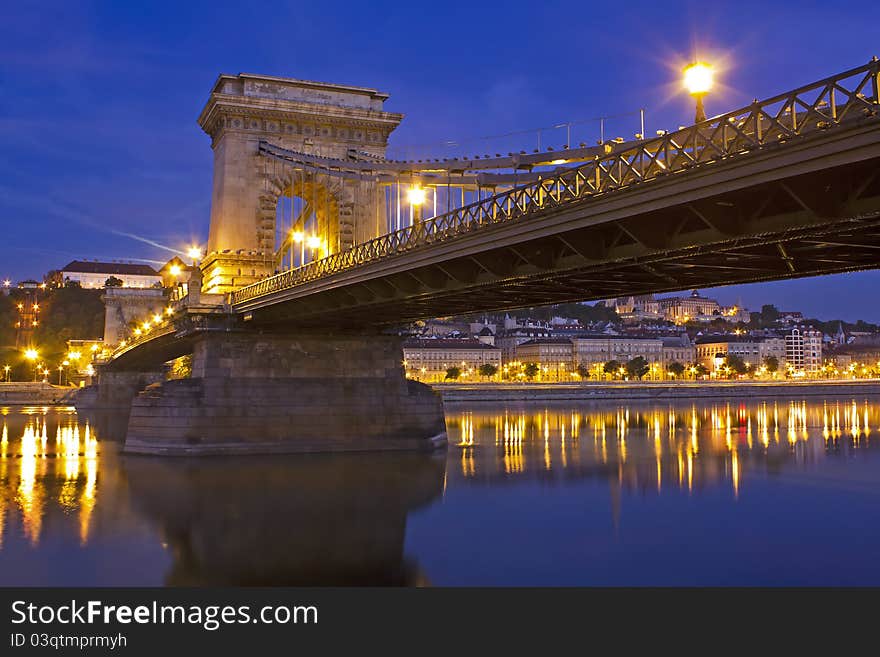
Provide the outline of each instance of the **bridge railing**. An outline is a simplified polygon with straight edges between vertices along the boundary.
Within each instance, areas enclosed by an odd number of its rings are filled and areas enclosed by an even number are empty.
[[[525,219],[536,212],[563,206],[574,201],[623,189],[642,182],[680,173],[709,163],[744,154],[771,144],[779,144],[854,120],[878,114],[880,63],[875,57],[867,64],[704,121],[677,131],[664,134],[532,183],[514,188],[371,240],[344,251],[265,279],[231,293],[233,305],[300,285],[357,266],[463,235],[486,226]]]

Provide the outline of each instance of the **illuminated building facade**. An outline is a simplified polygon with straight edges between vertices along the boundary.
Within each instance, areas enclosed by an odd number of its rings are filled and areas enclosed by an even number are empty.
[[[531,340],[518,346],[517,351],[519,363],[533,363],[539,366],[541,372],[539,376],[541,380],[569,380],[570,372],[574,369],[573,356],[573,349],[572,340],[565,338],[548,338],[544,339]]]
[[[81,287],[97,289],[104,288],[108,279],[112,277],[122,281],[122,287],[135,288],[148,288],[162,286],[162,276],[150,266],[142,264],[111,262],[83,261],[71,261],[62,270],[62,279],[65,283],[69,282],[78,283]]]
[[[422,381],[434,382],[444,380],[448,369],[452,367],[459,367],[463,379],[475,379],[479,377],[478,370],[481,365],[492,365],[501,370],[501,350],[497,347],[474,340],[466,339],[413,339],[405,341],[403,348],[405,370],[408,377]]]
[[[697,361],[711,371],[715,371],[725,364],[725,359],[729,356],[736,356],[740,358],[748,365],[759,367],[762,363],[760,342],[751,338],[739,339],[735,336],[712,336],[698,339],[695,346]]]
[[[645,338],[620,335],[599,335],[581,337],[572,339],[574,364],[592,367],[614,360],[624,363],[636,357],[642,357],[650,364],[661,364],[663,357],[663,341],[658,338]]]
[[[795,373],[813,373],[819,371],[822,366],[822,333],[809,327],[794,327],[785,337],[786,365]]]

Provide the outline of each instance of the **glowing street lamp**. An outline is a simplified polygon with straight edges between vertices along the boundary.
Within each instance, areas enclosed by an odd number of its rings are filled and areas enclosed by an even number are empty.
[[[418,185],[413,185],[407,192],[407,199],[410,204],[414,206],[422,205],[426,200],[426,190]]]
[[[180,275],[182,270],[180,266],[176,264],[175,264],[170,267],[169,271],[172,277],[176,278]]]
[[[419,185],[414,185],[407,190],[407,199],[411,207],[411,222],[414,223],[421,220],[421,206],[426,202],[426,190]]]
[[[689,94],[695,97],[696,103],[695,122],[698,123],[706,120],[706,116],[703,103],[703,98],[712,88],[714,81],[714,70],[712,66],[703,62],[695,62],[686,67],[683,72],[683,83],[685,88]]]
[[[292,241],[300,245],[300,266],[303,266],[305,263],[305,236],[303,232],[297,230],[292,232]]]
[[[3,366],[3,368],[5,375],[5,377],[7,384],[10,380],[11,366],[7,364]]]
[[[27,360],[32,362],[37,360],[39,357],[39,351],[34,348],[30,348],[25,350],[24,355]]]
[[[317,236],[313,235],[308,237],[306,241],[306,245],[313,251],[312,256],[312,260],[317,259],[318,255],[317,251],[321,249],[323,245],[322,240]]]
[[[192,259],[194,267],[198,265],[198,262],[202,255],[201,247],[195,245],[188,248],[187,255]]]
[[[703,103],[703,98],[712,88],[714,81],[714,71],[712,66],[703,62],[695,62],[686,67],[683,72],[683,84],[688,93],[695,97],[696,103],[695,122],[706,121],[706,116]]]

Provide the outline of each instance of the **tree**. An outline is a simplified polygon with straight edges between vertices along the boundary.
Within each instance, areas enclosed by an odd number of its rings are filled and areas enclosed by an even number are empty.
[[[451,380],[453,381],[458,379],[461,375],[461,369],[455,365],[451,367],[447,368],[444,380]]]
[[[650,366],[645,358],[641,356],[637,356],[626,363],[625,368],[628,375],[633,378],[641,379],[650,370]]]
[[[531,380],[538,374],[540,370],[539,366],[535,363],[527,363],[524,368],[524,373],[527,379]]]
[[[62,272],[58,270],[50,270],[43,278],[43,282],[49,287],[57,288],[63,286],[63,279]]]
[[[669,364],[667,369],[674,377],[679,378],[685,371],[685,367],[682,363],[678,362],[673,362]]]
[[[40,303],[40,322],[34,333],[34,343],[41,347],[41,356],[49,360],[56,360],[67,351],[67,340],[72,338],[81,339],[99,339],[103,334],[105,311],[101,296],[101,290],[69,287],[47,291]]]
[[[726,359],[727,365],[730,369],[738,375],[747,374],[749,367],[741,357],[735,354],[729,354]]]
[[[773,325],[780,318],[780,312],[773,304],[766,304],[761,307],[760,317],[762,325],[767,326]]]
[[[606,306],[602,301],[591,305],[584,303],[567,303],[531,308],[527,310],[528,317],[546,321],[555,316],[568,317],[579,320],[584,323],[599,322],[619,322],[619,316],[613,308]]]
[[[583,379],[588,379],[590,374],[589,367],[585,364],[582,363],[577,366],[576,370],[579,377]]]
[[[615,360],[610,360],[604,364],[603,369],[603,373],[609,374],[613,376],[617,376],[622,365],[619,361]]]
[[[114,288],[123,287],[124,283],[122,280],[114,276],[110,276],[105,282],[104,286],[108,288]]]
[[[693,366],[695,378],[705,376],[710,373],[709,369],[701,363],[695,363]]]
[[[766,368],[768,372],[773,373],[777,372],[779,369],[779,361],[777,357],[773,356],[766,356],[763,360],[763,364]]]
[[[498,367],[490,363],[479,365],[478,372],[480,376],[491,378],[496,375],[498,371]]]

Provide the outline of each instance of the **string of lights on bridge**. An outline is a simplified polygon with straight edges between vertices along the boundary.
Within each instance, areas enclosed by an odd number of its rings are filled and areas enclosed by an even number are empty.
[[[734,143],[737,139],[744,139],[746,151],[754,147],[753,142],[760,146],[762,137],[770,130],[780,130],[780,135],[771,135],[772,139],[782,140],[803,130],[804,117],[798,115],[795,109],[796,103],[801,104],[807,114],[817,117],[818,123],[810,129],[828,127],[822,124],[828,120],[837,120],[852,106],[867,105],[864,94],[859,93],[864,82],[851,91],[842,87],[840,81],[848,75],[871,75],[877,66],[876,59],[868,65],[768,100],[762,106],[756,101],[752,106],[711,119],[708,126],[703,101],[714,85],[714,69],[709,63],[695,62],[683,70],[683,88],[695,99],[695,125],[682,132],[681,139],[686,140],[690,131],[694,132],[693,154],[684,153],[688,146],[676,146],[688,162],[701,163],[702,154],[696,152],[696,137],[699,130],[732,130]],[[389,224],[393,231],[401,232],[422,222],[422,207],[433,201],[434,218],[428,221],[436,221],[438,206],[438,187],[445,176],[445,183],[448,191],[451,170],[460,172],[461,204],[456,211],[463,216],[455,221],[465,220],[465,187],[471,184],[470,195],[476,200],[473,205],[482,211],[483,192],[481,183],[487,181],[493,184],[488,189],[493,195],[486,199],[496,203],[495,192],[500,179],[485,177],[492,174],[479,174],[465,184],[463,175],[466,170],[490,170],[499,168],[499,162],[488,158],[477,164],[478,156],[468,160],[454,158],[439,167],[434,166],[439,160],[420,166],[413,166],[423,162],[354,158],[349,161],[334,160],[317,154],[295,153],[261,143],[261,152],[276,160],[293,166],[304,172],[317,172],[327,176],[351,177],[372,180],[386,185],[386,209],[397,214]],[[304,272],[312,265],[328,262],[339,254],[332,254],[328,236],[321,236],[315,229],[309,230],[304,217],[297,219],[291,202],[291,227],[281,242],[290,248],[290,273],[304,274],[293,283],[307,279]],[[514,170],[523,163],[528,170],[547,165],[569,164],[579,161],[598,162],[600,158],[592,149],[588,155],[581,148],[578,152],[570,150],[549,156],[539,155],[523,160],[509,153]],[[117,346],[117,350],[126,348],[152,334],[159,328],[168,328],[175,310],[170,305],[164,312],[141,318],[129,337]],[[660,161],[661,149],[669,145],[664,140],[645,140],[643,145],[627,146],[621,153],[632,151],[649,158],[647,174],[653,167],[668,172],[669,166]],[[580,176],[579,167],[572,167],[545,182],[541,174],[537,174],[537,198],[529,197],[537,207],[543,207],[541,200],[553,197],[555,183],[556,193],[560,193],[560,185],[569,171]],[[512,180],[505,180],[503,185],[532,194],[534,184],[517,187],[519,173]],[[626,164],[633,172],[633,181],[638,182],[646,177],[646,171],[636,171],[631,164]],[[847,96],[846,104],[834,105],[834,91]],[[275,276],[249,287],[257,294]],[[754,120],[756,134],[749,133],[744,126],[749,120]],[[195,259],[201,257],[201,249],[194,247],[189,254]],[[397,246],[392,245],[392,253],[406,243],[405,236],[399,239]],[[359,263],[356,256],[345,258],[346,266]],[[408,208],[408,223],[401,209],[404,198]],[[798,95],[809,93],[819,94],[815,101]],[[410,183],[403,188],[401,176],[409,175]],[[828,107],[829,100],[833,106],[827,115],[822,113],[822,107]],[[776,109],[769,109],[774,103],[783,105],[774,116]],[[758,120],[765,117],[769,125],[763,128]],[[377,242],[390,238],[390,234],[371,240]],[[356,243],[352,251],[364,248],[366,244]],[[615,186],[626,186],[626,180],[615,181]],[[711,146],[717,151],[717,145],[707,143],[706,150]],[[725,136],[724,148],[727,148],[729,138]],[[330,200],[325,198],[325,212]],[[298,246],[298,261],[294,256]],[[243,292],[233,294],[237,299]],[[589,187],[585,195],[593,193]],[[318,200],[313,198],[312,202],[317,206]],[[829,98],[822,98],[829,93],[833,95]],[[595,193],[605,189],[597,187]],[[437,229],[437,236],[444,232]],[[636,136],[644,139],[644,133]],[[447,204],[451,201],[447,192]],[[609,157],[618,157],[613,152]],[[430,230],[422,229],[427,235]],[[377,171],[387,172],[380,175]]]

